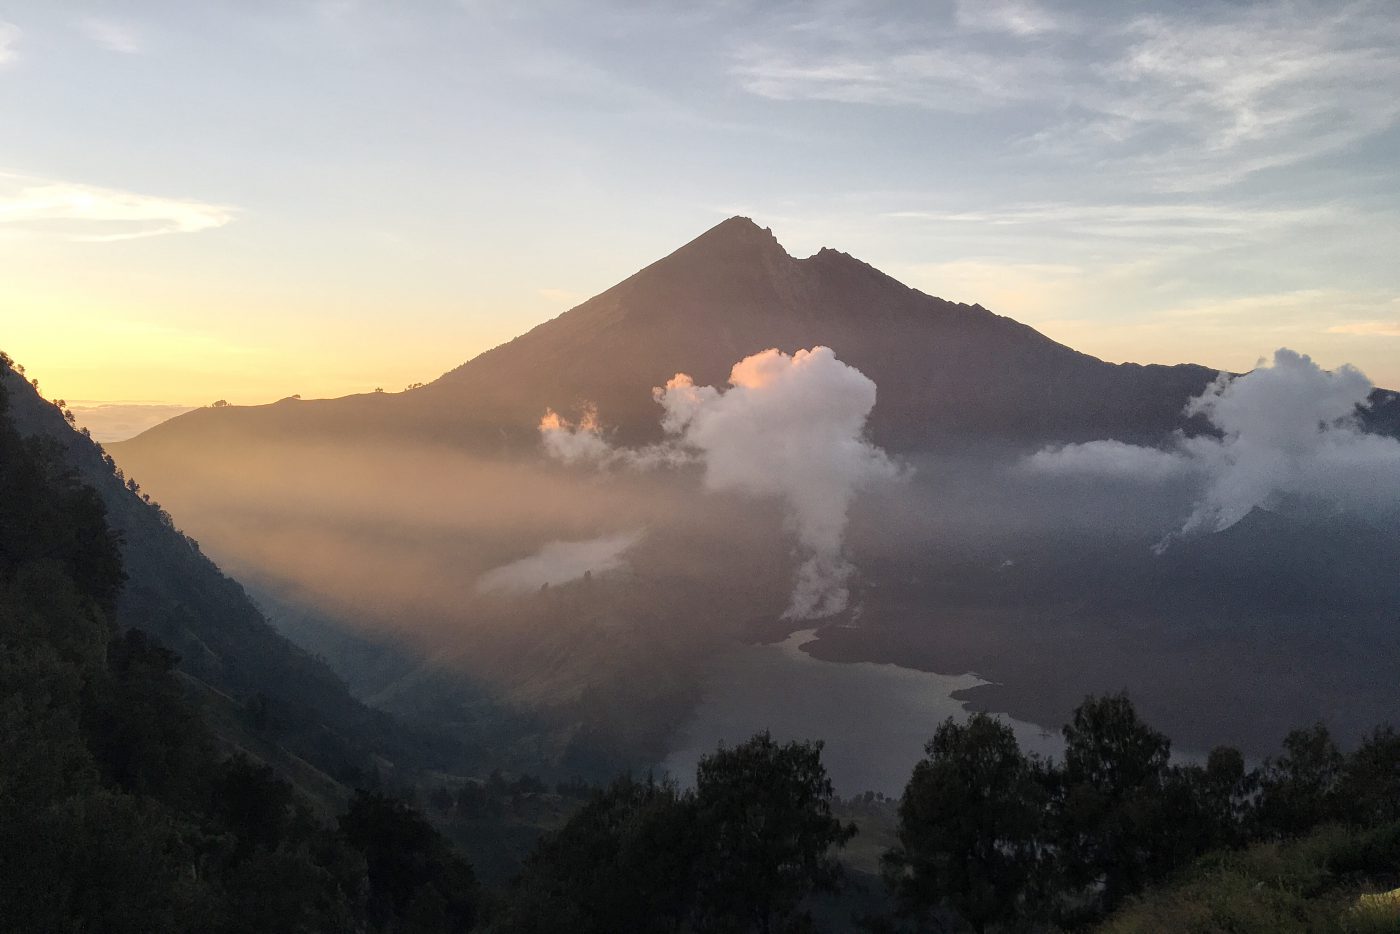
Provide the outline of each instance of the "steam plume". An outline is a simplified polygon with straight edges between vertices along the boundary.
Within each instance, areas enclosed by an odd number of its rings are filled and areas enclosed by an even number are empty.
[[[1373,387],[1363,373],[1349,365],[1328,373],[1308,357],[1285,348],[1275,352],[1273,363],[1237,377],[1223,374],[1187,406],[1187,414],[1203,414],[1221,435],[1178,438],[1174,451],[1164,451],[1112,442],[1095,442],[1042,450],[1029,458],[1031,468],[1047,473],[1114,474],[1156,479],[1188,473],[1200,474],[1204,487],[1182,527],[1158,546],[1165,547],[1173,538],[1200,532],[1221,532],[1243,519],[1254,507],[1269,507],[1285,497],[1320,502],[1332,508],[1361,513],[1400,507],[1400,441],[1362,431],[1357,418]]]
[[[551,409],[547,409],[538,427],[544,447],[549,456],[566,464],[584,462],[607,463],[616,458],[620,452],[603,439],[598,423],[596,409],[591,406],[585,408],[577,422],[570,423]]]
[[[785,618],[810,620],[843,611],[849,599],[847,585],[854,568],[842,553],[849,506],[857,490],[874,481],[898,477],[899,471],[885,453],[864,439],[865,422],[876,401],[876,384],[859,371],[837,359],[832,349],[821,346],[789,356],[773,348],[743,359],[732,368],[728,390],[696,385],[689,376],[679,373],[653,394],[664,410],[662,425],[670,440],[659,447],[629,452],[613,448],[601,437],[595,417],[570,426],[549,412],[540,427],[547,453],[567,462],[590,460],[603,465],[624,462],[635,466],[697,458],[704,464],[706,488],[782,498],[802,558]]]

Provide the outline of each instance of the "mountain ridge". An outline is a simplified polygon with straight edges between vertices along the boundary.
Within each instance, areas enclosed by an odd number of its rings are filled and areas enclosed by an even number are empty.
[[[1107,437],[1155,442],[1178,428],[1201,429],[1181,414],[1186,401],[1212,380],[1218,371],[1195,365],[1110,364],[1055,342],[1028,326],[977,305],[951,302],[911,288],[852,255],[827,247],[803,259],[790,256],[770,230],[737,216],[721,223],[594,297],[447,372],[422,388],[402,393],[371,393],[326,400],[284,400],[265,406],[194,410],[113,447],[142,476],[187,443],[240,444],[262,439],[345,435],[423,438],[516,454],[533,449],[536,423],[547,407],[566,412],[591,404],[624,443],[654,440],[660,429],[650,390],[680,371],[702,383],[723,384],[734,362],[773,346],[788,352],[822,343],[876,381],[881,394],[870,424],[875,441],[898,450],[929,448],[951,439],[1030,445]]]

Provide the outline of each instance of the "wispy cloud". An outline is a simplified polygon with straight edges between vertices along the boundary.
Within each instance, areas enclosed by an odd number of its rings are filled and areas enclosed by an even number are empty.
[[[87,38],[100,47],[109,51],[125,54],[138,54],[144,51],[144,44],[138,32],[130,25],[107,19],[88,17],[78,21],[78,27]]]
[[[1021,0],[957,0],[956,19],[959,26],[970,31],[984,31],[1005,33],[1019,37],[1030,37],[1067,28],[1069,21],[1062,15],[1058,17],[1039,5]]]
[[[1036,100],[1042,91],[1029,76],[1036,73],[1046,86],[1060,84],[1062,66],[1051,57],[1037,56],[1014,62],[992,52],[966,48],[910,49],[887,55],[871,56],[863,50],[817,54],[756,43],[737,50],[733,72],[747,91],[774,100],[822,100],[843,103],[892,106],[913,106],[966,114],[1014,102]]]
[[[0,230],[10,235],[55,236],[66,240],[97,242],[123,240],[173,233],[187,233],[220,227],[234,220],[235,208],[193,200],[146,195],[110,188],[0,173]]]
[[[1339,325],[1328,328],[1328,333],[1362,336],[1400,337],[1400,319],[1393,320],[1375,320],[1357,321]]]
[[[21,30],[15,24],[0,20],[0,66],[15,60],[18,56],[17,49],[22,36]]]
[[[939,224],[1002,228],[1045,228],[1082,237],[1149,239],[1161,242],[1181,239],[1199,243],[1205,238],[1253,238],[1278,230],[1296,231],[1301,226],[1356,220],[1354,214],[1343,206],[1326,204],[1297,207],[1275,207],[1199,202],[1086,204],[1082,203],[1042,202],[972,210],[905,210],[886,212],[885,217]]]
[[[1246,8],[1242,14],[1217,22],[1159,18],[1140,19],[1128,26],[1129,44],[1119,57],[1100,69],[1102,80],[1089,98],[1098,115],[1082,129],[1096,146],[1107,136],[1124,135],[1129,143],[1176,133],[1179,142],[1140,154],[1137,161],[1146,172],[1161,175],[1164,169],[1197,187],[1230,182],[1262,170],[1290,164],[1331,152],[1394,125],[1400,117],[1400,21],[1393,5],[1364,2],[1332,5],[1269,4]]]
[[[1394,4],[1369,0],[1183,8],[1174,13],[1132,18],[1105,16],[1086,24],[1059,19],[1033,3],[1002,0],[988,3],[959,2],[952,24],[920,8],[919,14],[888,14],[872,29],[833,17],[776,25],[761,44],[739,43],[732,52],[731,73],[748,92],[779,101],[816,100],[966,113],[990,113],[1024,104],[1005,127],[1007,150],[1061,158],[1080,167],[1116,168],[1147,188],[1166,191],[1209,190],[1261,172],[1331,153],[1400,124],[1400,12]]]
[[[539,288],[536,293],[541,297],[551,302],[571,304],[576,304],[587,296],[573,291],[556,288]]]
[[[1325,328],[1326,333],[1347,334],[1376,332],[1357,330],[1358,324],[1346,322],[1367,322],[1371,320],[1360,316],[1387,305],[1390,292],[1332,288],[1314,288],[1210,300],[1164,309],[1159,314],[1164,318],[1180,320],[1190,319],[1218,321],[1224,323],[1240,319],[1255,321],[1256,329],[1309,327],[1316,333],[1327,322],[1343,319],[1342,323]]]

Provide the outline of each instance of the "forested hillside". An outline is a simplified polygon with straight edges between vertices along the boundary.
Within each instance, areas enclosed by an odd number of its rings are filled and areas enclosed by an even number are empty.
[[[458,728],[451,738],[406,728],[391,717],[357,701],[330,668],[277,633],[237,581],[227,576],[202,553],[197,542],[180,531],[169,513],[141,489],[135,478],[126,477],[99,445],[69,423],[61,406],[46,401],[8,358],[0,362],[0,384],[8,391],[10,431],[44,443],[54,464],[91,488],[115,534],[127,582],[115,595],[110,612],[113,623],[150,632],[179,657],[178,672],[197,686],[208,717],[222,725],[218,733],[237,735],[239,743],[255,743],[269,756],[284,748],[296,762],[288,762],[318,796],[342,801],[347,787],[383,773],[389,779],[398,768],[457,767],[484,762],[482,749],[471,747],[471,727]]]
[[[120,532],[108,525],[102,498],[63,464],[61,449],[48,438],[20,436],[8,412],[9,392],[0,387],[0,916],[7,931],[170,932],[464,930],[473,922],[478,897],[471,869],[421,817],[389,797],[358,791],[334,826],[317,818],[309,801],[266,765],[240,751],[229,756],[193,706],[175,669],[177,657],[143,630],[116,625],[124,583]]]

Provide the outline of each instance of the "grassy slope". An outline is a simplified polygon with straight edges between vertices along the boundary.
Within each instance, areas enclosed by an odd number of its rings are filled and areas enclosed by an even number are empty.
[[[1329,825],[1296,842],[1258,844],[1243,851],[1206,857],[1179,881],[1144,895],[1116,914],[1099,929],[1105,934],[1153,934],[1157,932],[1275,932],[1285,934],[1400,931],[1400,900],[1362,899],[1363,895],[1392,890],[1400,881],[1400,823],[1359,832]]]

